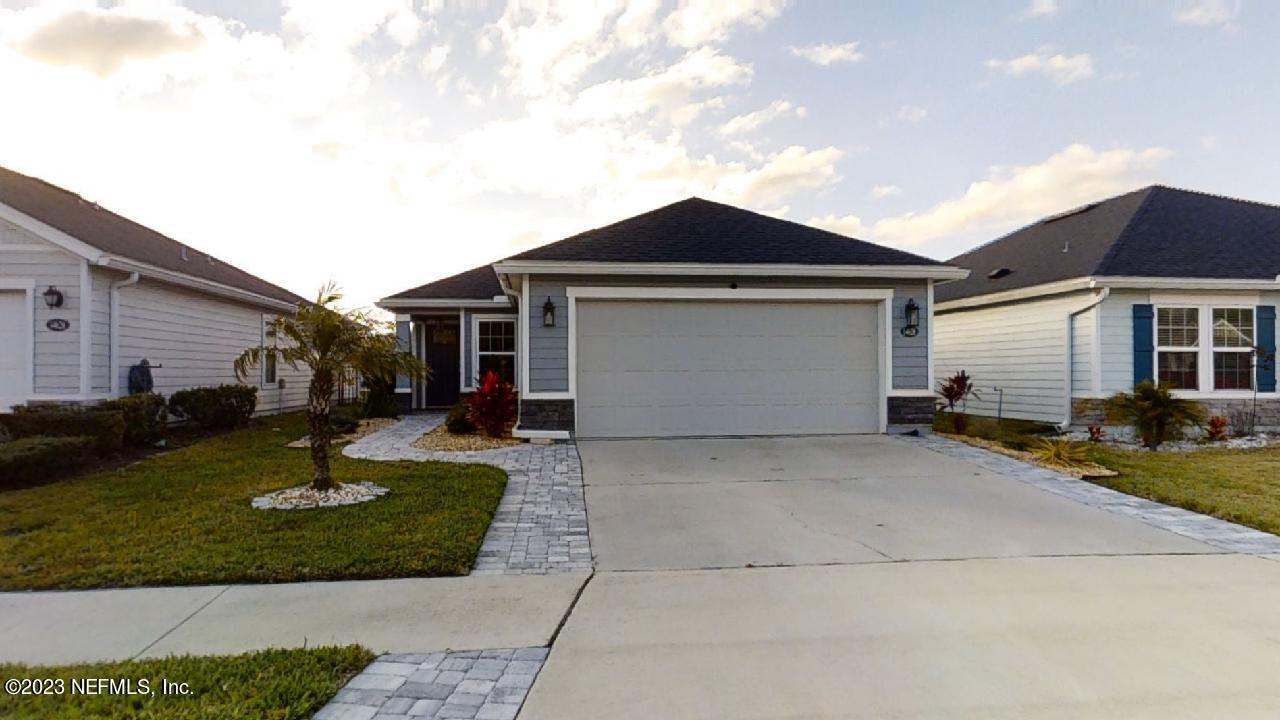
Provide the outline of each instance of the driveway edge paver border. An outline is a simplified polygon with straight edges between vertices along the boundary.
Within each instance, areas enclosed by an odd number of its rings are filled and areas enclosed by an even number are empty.
[[[1280,536],[1181,508],[1130,495],[961,442],[929,434],[918,436],[895,436],[898,440],[919,445],[948,456],[967,461],[985,469],[1018,480],[1059,496],[1093,507],[1136,519],[1148,525],[1190,538],[1229,552],[1247,554],[1280,554]]]
[[[343,448],[346,457],[382,461],[437,461],[493,465],[508,473],[507,485],[481,547],[471,574],[539,574],[592,572],[593,566],[587,519],[581,460],[573,442],[542,445],[524,443],[493,450],[462,452],[425,451],[412,446],[414,441],[443,422],[444,413],[425,413],[406,416],[392,426],[371,434]]]

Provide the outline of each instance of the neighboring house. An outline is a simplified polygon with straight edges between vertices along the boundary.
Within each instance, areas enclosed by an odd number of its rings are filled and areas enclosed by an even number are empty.
[[[145,358],[152,366],[155,390],[167,395],[184,388],[235,382],[232,361],[245,348],[275,341],[266,337],[265,324],[278,314],[292,312],[301,297],[102,208],[70,192],[31,177],[0,169],[0,411],[26,403],[90,403],[128,393],[128,369]],[[249,382],[259,387],[258,408],[261,413],[305,406],[308,374],[283,366],[261,368]]]
[[[1210,413],[1229,416],[1249,411],[1257,396],[1260,426],[1280,427],[1280,398],[1275,390],[1276,307],[1280,302],[1280,207],[1154,185],[1042,220],[948,261],[972,271],[968,279],[938,287],[935,372],[940,379],[962,369],[974,377],[981,399],[967,401],[969,412],[1073,425],[1102,422],[1102,399],[1149,379],[1171,384],[1179,395],[1200,401]]]
[[[516,436],[558,438],[574,432],[581,437],[700,436],[885,432],[889,426],[928,424],[932,417],[931,341],[933,284],[966,276],[966,272],[936,261],[702,199],[692,198],[383,299],[378,305],[396,313],[399,336],[435,370],[429,382],[414,385],[402,378],[398,390],[407,409],[446,405],[473,388],[476,376],[494,369],[513,382],[521,396]]]

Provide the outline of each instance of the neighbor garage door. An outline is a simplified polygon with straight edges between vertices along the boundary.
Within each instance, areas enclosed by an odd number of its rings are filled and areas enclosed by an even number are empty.
[[[576,314],[576,422],[578,437],[618,437],[872,433],[880,431],[879,307],[878,303],[820,302],[630,301],[578,299]]]
[[[30,377],[29,361],[31,328],[27,323],[27,311],[26,296],[23,292],[0,291],[0,412],[7,412],[12,405],[27,402],[26,394]]]

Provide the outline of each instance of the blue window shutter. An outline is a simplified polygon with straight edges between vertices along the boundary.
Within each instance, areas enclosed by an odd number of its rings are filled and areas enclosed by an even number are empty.
[[[1132,309],[1133,315],[1133,381],[1135,386],[1145,380],[1154,380],[1154,337],[1153,326],[1154,310],[1152,304],[1134,304]]]
[[[1256,372],[1257,389],[1261,392],[1274,392],[1276,388],[1276,368],[1277,364],[1276,351],[1276,305],[1257,306],[1256,311],[1257,343],[1264,355],[1258,362]]]

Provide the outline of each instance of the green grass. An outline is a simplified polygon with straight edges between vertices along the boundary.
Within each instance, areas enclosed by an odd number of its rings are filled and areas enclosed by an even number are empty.
[[[1280,533],[1280,447],[1247,450],[1208,449],[1188,452],[1125,450],[1097,446],[1091,448],[1091,460],[1120,473],[1116,478],[1090,478],[1090,481],[1129,494],[1184,508],[1273,533]]]
[[[26,695],[0,694],[0,717],[30,720],[69,720],[83,718],[130,720],[303,720],[311,717],[355,674],[375,658],[372,652],[356,646],[285,650],[279,649],[226,657],[172,657],[163,659],[42,667],[0,664],[0,678],[61,679],[61,695]],[[147,679],[152,695],[73,694],[72,679],[105,678],[139,681]],[[162,680],[188,684],[188,694],[161,694]]]
[[[0,493],[0,590],[16,590],[207,584],[458,575],[468,573],[506,484],[505,473],[495,467],[446,463],[392,463],[352,460],[334,452],[333,475],[339,482],[374,481],[392,491],[376,501],[347,507],[288,511],[254,510],[250,499],[274,490],[310,482],[309,452],[282,446],[306,433],[304,417],[296,414],[264,419],[258,426],[206,440],[127,466],[46,486]]]

